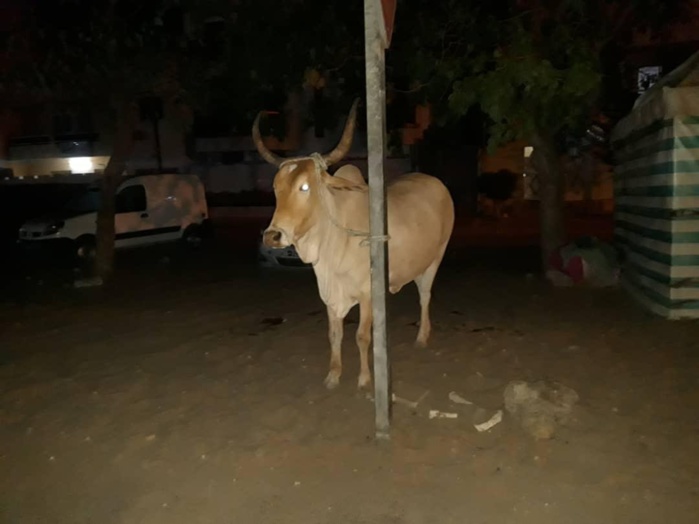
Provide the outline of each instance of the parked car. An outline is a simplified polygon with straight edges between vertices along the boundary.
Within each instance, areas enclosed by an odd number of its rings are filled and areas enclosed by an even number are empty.
[[[272,248],[265,246],[262,242],[262,235],[264,232],[262,230],[258,245],[259,262],[262,267],[271,268],[284,268],[307,269],[312,268],[311,264],[304,263],[300,258],[294,246],[290,246],[285,248]]]
[[[117,189],[115,223],[115,249],[143,246],[167,242],[180,241],[189,246],[199,246],[209,227],[207,200],[204,187],[197,175],[177,174],[156,174],[152,175],[138,175],[126,178]],[[81,259],[91,258],[94,254],[96,239],[97,215],[100,205],[100,190],[98,186],[90,186],[84,192],[69,200],[59,212],[29,220],[20,227],[18,242],[25,247],[62,247]]]

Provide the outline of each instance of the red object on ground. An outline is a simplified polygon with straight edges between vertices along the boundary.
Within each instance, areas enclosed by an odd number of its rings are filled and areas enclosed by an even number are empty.
[[[581,283],[584,279],[584,265],[582,257],[576,256],[571,258],[565,268],[566,274],[572,279],[574,283]]]
[[[549,267],[566,275],[575,283],[581,283],[584,279],[584,264],[581,256],[573,256],[566,260],[563,257],[561,253],[561,247],[551,254],[549,261]]]

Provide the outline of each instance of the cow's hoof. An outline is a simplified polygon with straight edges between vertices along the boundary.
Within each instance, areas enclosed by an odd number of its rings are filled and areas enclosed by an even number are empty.
[[[417,338],[414,344],[414,346],[417,348],[422,349],[427,348],[428,344],[426,339]]]
[[[324,384],[326,388],[330,390],[335,389],[339,385],[340,379],[340,374],[334,371],[330,371],[325,379]]]
[[[371,389],[372,383],[371,376],[372,375],[369,374],[365,375],[360,375],[358,379],[358,384],[357,386],[359,391],[368,391]]]

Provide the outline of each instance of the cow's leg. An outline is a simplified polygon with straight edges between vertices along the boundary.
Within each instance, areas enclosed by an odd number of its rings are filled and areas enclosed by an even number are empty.
[[[329,372],[324,382],[327,389],[333,389],[338,386],[342,371],[341,352],[341,348],[343,336],[343,318],[337,316],[329,307],[327,311],[329,326],[329,337],[331,349],[330,367]]]
[[[443,256],[443,250],[442,253],[427,269],[424,273],[414,280],[418,288],[419,293],[421,310],[419,330],[415,344],[419,347],[426,347],[431,331],[431,325],[429,313],[429,308],[431,297],[431,290],[435,277]]]
[[[371,343],[372,315],[372,305],[370,299],[364,299],[359,303],[360,311],[360,318],[358,328],[356,334],[356,343],[359,349],[360,361],[360,373],[358,379],[358,389],[370,388],[371,384],[371,373],[368,360],[368,351]]]

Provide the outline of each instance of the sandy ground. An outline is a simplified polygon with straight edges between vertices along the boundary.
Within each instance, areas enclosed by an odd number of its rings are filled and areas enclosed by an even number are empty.
[[[395,393],[413,400],[430,391],[415,412],[399,404],[394,407],[391,442],[379,445],[373,438],[373,404],[355,390],[359,359],[353,342],[357,311],[351,312],[345,335],[344,372],[340,388],[329,393],[322,385],[329,358],[324,311],[310,273],[262,273],[252,266],[208,254],[200,262],[138,263],[122,271],[113,289],[71,290],[44,286],[18,303],[7,298],[0,308],[0,523],[169,523],[280,523],[505,524],[696,523],[699,513],[699,394],[698,323],[665,321],[645,314],[618,290],[552,290],[522,272],[483,268],[470,260],[450,262],[436,279],[433,303],[434,332],[429,350],[414,349],[417,292],[409,287],[389,301],[390,341]],[[470,408],[452,404],[447,397],[451,390],[488,409],[500,408],[504,386],[512,379],[535,380],[554,379],[575,389],[580,397],[572,422],[547,441],[534,441],[509,417],[485,434],[473,429]],[[458,419],[429,420],[429,408],[459,413]]]

